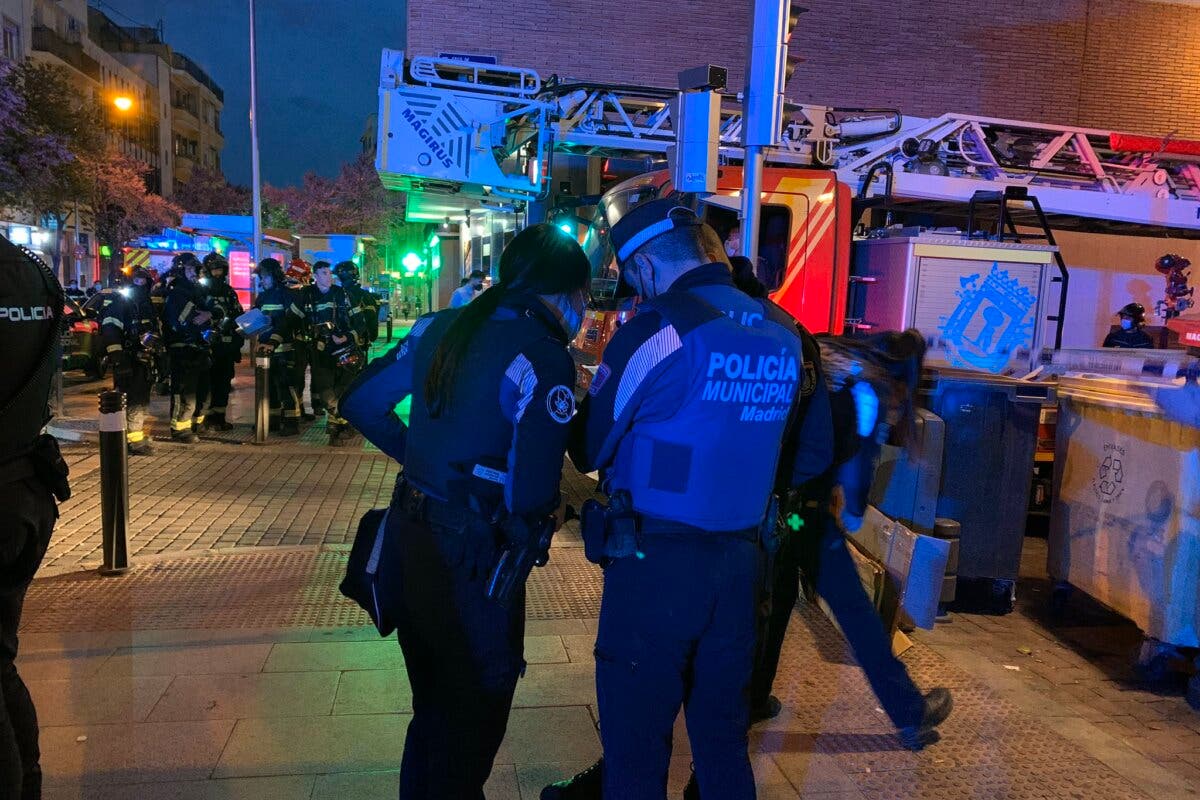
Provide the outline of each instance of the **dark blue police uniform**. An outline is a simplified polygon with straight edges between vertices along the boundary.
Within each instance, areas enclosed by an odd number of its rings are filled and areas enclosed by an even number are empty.
[[[404,465],[403,479],[389,511],[389,531],[398,543],[400,595],[394,615],[413,692],[414,715],[407,733],[401,772],[401,800],[464,798],[479,800],[504,734],[516,681],[523,670],[524,592],[519,590],[507,608],[485,597],[487,571],[497,558],[495,510],[521,516],[543,514],[556,506],[568,425],[574,410],[574,369],[561,327],[536,295],[508,296],[471,341],[453,389],[453,400],[440,415],[432,417],[421,390],[437,345],[460,310],[447,310],[419,318],[404,341],[363,370],[342,399],[341,414],[369,440]],[[410,394],[413,400],[408,427],[393,413],[397,403]]]
[[[596,651],[598,699],[605,758],[604,791],[607,798],[662,800],[665,794],[673,723],[683,704],[702,795],[733,800],[754,797],[754,780],[747,753],[748,695],[756,638],[756,613],[763,556],[758,536],[780,465],[781,446],[806,372],[794,322],[771,304],[751,298],[734,288],[727,265],[716,263],[690,270],[662,294],[641,304],[637,316],[614,334],[582,408],[570,455],[581,470],[601,469],[608,493],[628,492],[638,517],[638,555],[613,560],[607,567]]]

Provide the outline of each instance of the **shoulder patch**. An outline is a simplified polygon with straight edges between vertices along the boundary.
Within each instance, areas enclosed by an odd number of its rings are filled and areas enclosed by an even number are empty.
[[[551,388],[547,394],[546,406],[550,417],[560,424],[567,424],[575,413],[575,404],[574,395],[570,388],[561,384]]]
[[[613,371],[606,362],[602,362],[593,377],[588,389],[589,395],[595,396],[601,391]]]
[[[805,360],[803,364],[803,376],[801,384],[801,396],[808,397],[812,395],[816,388],[817,375],[815,366],[811,361]]]

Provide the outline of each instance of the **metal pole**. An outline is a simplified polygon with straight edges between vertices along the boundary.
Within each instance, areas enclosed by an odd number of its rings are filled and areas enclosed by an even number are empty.
[[[263,444],[267,442],[269,423],[269,383],[270,357],[262,354],[255,340],[252,344],[252,350],[255,354],[254,360],[255,370],[255,444]]]
[[[753,263],[757,262],[761,204],[760,199],[763,184],[764,152],[761,146],[751,145],[745,147],[745,157],[743,167],[743,182],[741,210],[741,239],[742,255],[750,258]]]
[[[102,565],[99,570],[102,575],[119,575],[129,568],[127,533],[127,522],[129,514],[128,461],[126,438],[126,398],[123,393],[113,390],[106,390],[99,395],[100,478],[102,517]]]
[[[262,231],[261,208],[261,189],[260,166],[257,120],[257,76],[256,53],[255,10],[254,0],[248,0],[249,14],[250,99],[250,124],[251,140],[253,215],[253,261],[256,266],[261,258]]]

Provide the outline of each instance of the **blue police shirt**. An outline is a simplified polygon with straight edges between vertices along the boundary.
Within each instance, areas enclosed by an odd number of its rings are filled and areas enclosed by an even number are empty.
[[[583,405],[571,447],[571,457],[580,470],[602,469],[608,491],[629,490],[635,508],[644,515],[714,531],[742,530],[761,523],[770,493],[775,485],[785,430],[794,438],[804,426],[789,425],[794,403],[807,383],[815,390],[815,373],[805,367],[801,341],[793,320],[771,303],[751,298],[734,287],[727,265],[717,263],[700,267],[679,278],[669,291],[641,305],[636,316],[613,335]],[[782,472],[787,475],[806,473],[815,467],[791,464]],[[799,455],[807,449],[794,444],[787,451]]]
[[[338,411],[368,439],[403,465],[405,477],[415,486],[435,498],[462,505],[478,500],[494,506],[502,503],[513,514],[542,513],[556,505],[568,427],[574,412],[574,364],[567,351],[565,334],[541,301],[531,295],[507,299],[475,335],[463,360],[448,408],[434,418],[425,402],[423,385],[438,342],[461,311],[453,308],[420,317],[404,340],[366,368],[343,395]],[[393,413],[396,405],[411,394],[412,402],[408,427]]]

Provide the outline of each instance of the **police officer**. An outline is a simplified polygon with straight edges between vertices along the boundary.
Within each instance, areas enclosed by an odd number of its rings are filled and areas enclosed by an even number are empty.
[[[354,436],[345,420],[338,415],[339,399],[357,372],[357,367],[361,360],[361,352],[357,349],[365,342],[365,334],[360,323],[361,313],[356,317],[346,290],[341,286],[334,285],[331,265],[326,261],[318,261],[313,266],[314,283],[302,291],[302,305],[312,343],[311,366],[312,370],[311,395],[327,413],[327,429],[330,446],[340,446],[348,443]]]
[[[375,295],[361,286],[359,269],[353,261],[341,261],[334,268],[334,272],[349,301],[355,328],[360,334],[364,350],[368,352],[370,347],[378,338],[379,324],[379,301]]]
[[[1149,349],[1154,347],[1153,340],[1143,329],[1145,324],[1145,307],[1138,303],[1131,302],[1120,309],[1117,314],[1119,320],[1120,330],[1109,333],[1103,343],[1103,347],[1108,348],[1137,349]]]
[[[220,253],[211,252],[202,261],[203,275],[200,280],[202,308],[212,314],[214,330],[212,342],[209,393],[203,410],[204,424],[209,429],[227,431],[234,427],[228,420],[228,404],[235,372],[235,365],[241,361],[244,340],[237,330],[235,321],[243,312],[238,295],[228,283],[229,264]]]
[[[731,800],[754,797],[754,781],[747,752],[748,692],[754,653],[761,560],[760,539],[784,439],[805,372],[801,343],[791,318],[734,288],[721,240],[691,210],[667,198],[635,207],[613,226],[610,235],[625,281],[644,299],[636,316],[613,335],[579,415],[570,453],[580,471],[600,470],[612,513],[601,526],[585,523],[585,538],[608,559],[597,643],[597,694],[605,759],[603,779],[605,797],[660,800],[665,794],[672,726],[686,694],[689,735],[701,790],[706,796]]]
[[[270,354],[269,385],[270,419],[269,430],[288,436],[298,435],[301,410],[301,396],[295,385],[295,344],[297,332],[303,330],[305,318],[296,294],[284,286],[284,271],[279,261],[273,258],[267,258],[260,261],[256,269],[260,282],[260,290],[255,299],[254,307],[260,310],[271,320],[272,329],[268,338],[259,344]],[[303,387],[303,373],[301,373],[301,391]]]
[[[515,684],[523,668],[524,592],[520,587],[506,606],[487,597],[488,572],[497,561],[498,547],[521,545],[528,527],[543,523],[556,507],[568,424],[574,409],[574,366],[566,346],[582,322],[589,266],[579,246],[552,226],[541,223],[519,232],[500,256],[499,282],[465,309],[449,309],[418,319],[402,343],[364,369],[342,401],[342,414],[373,443],[403,464],[406,482],[398,485],[388,517],[401,553],[395,563],[403,592],[396,609],[398,634],[413,692],[414,715],[408,730],[401,769],[401,800],[478,800],[505,732]],[[408,427],[392,412],[396,404],[410,394],[413,400]]]
[[[112,365],[115,389],[126,395],[127,443],[130,454],[147,455],[152,452],[151,440],[144,432],[144,420],[156,374],[158,354],[162,348],[160,324],[150,297],[153,279],[148,270],[139,267],[131,274],[128,285],[117,291],[105,290],[100,312],[101,336],[106,352],[106,357]]]
[[[63,327],[63,292],[52,272],[30,252],[19,248],[0,236],[0,352],[4,352],[5,368],[0,371],[0,797],[18,800],[39,800],[42,782],[36,709],[16,666],[20,617],[25,593],[47,549],[58,512],[55,501],[69,498],[66,467],[53,437],[40,433],[50,418],[48,407],[52,381],[60,356],[60,333]]]
[[[163,311],[164,338],[170,359],[171,405],[171,436],[174,441],[191,444],[198,441],[197,432],[204,423],[201,399],[207,397],[213,332],[211,312],[204,310],[198,279],[201,263],[192,253],[182,253],[173,259],[170,278],[170,285]]]

